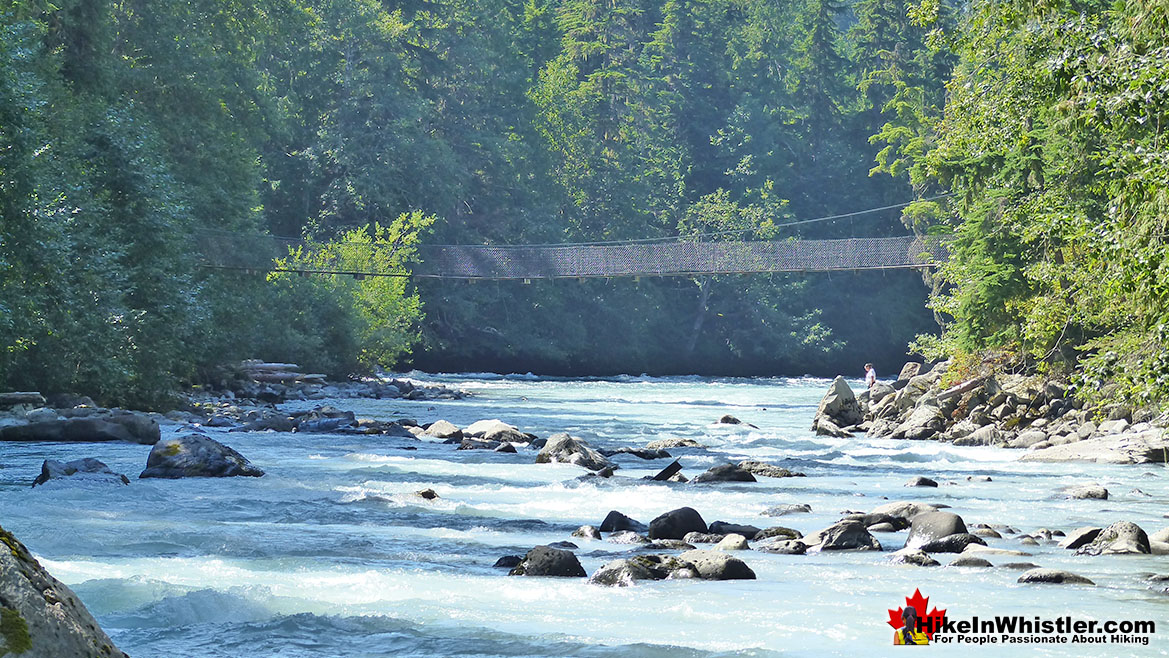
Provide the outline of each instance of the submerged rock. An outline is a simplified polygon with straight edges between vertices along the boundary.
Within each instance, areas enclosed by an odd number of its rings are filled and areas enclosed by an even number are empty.
[[[147,468],[140,474],[140,478],[222,477],[241,476],[257,477],[265,475],[261,469],[253,465],[237,451],[201,434],[190,434],[157,442],[148,456]]]
[[[601,533],[595,526],[587,525],[583,525],[573,532],[571,536],[576,537],[590,539],[601,539]]]
[[[85,458],[64,463],[54,460],[47,460],[43,462],[41,473],[33,482],[33,487],[44,484],[50,480],[71,478],[92,481],[102,481],[129,485],[129,480],[125,475],[114,472],[105,463],[93,458]]]
[[[795,539],[777,539],[773,538],[766,541],[756,543],[754,547],[755,551],[780,554],[801,555],[806,553],[808,546],[803,541]]]
[[[0,655],[39,657],[100,658],[128,658],[113,643],[72,590],[49,574],[14,536],[0,528],[0,578],[0,599],[2,603],[0,625]]]
[[[770,516],[772,517],[803,513],[811,513],[812,509],[810,505],[806,504],[783,504],[771,507],[760,513],[764,516]]]
[[[1107,500],[1109,494],[1105,487],[1098,485],[1086,485],[1073,488],[1067,491],[1067,497],[1073,499],[1090,499]]]
[[[939,562],[931,557],[925,552],[921,550],[903,548],[891,554],[889,558],[890,563],[897,564],[902,564],[923,567],[941,566]]]
[[[929,541],[919,545],[918,549],[926,553],[961,553],[969,546],[973,544],[985,546],[985,541],[976,535],[968,533],[957,533],[942,538]]]
[[[517,576],[585,577],[587,574],[574,554],[570,551],[558,549],[547,546],[536,546],[527,553],[519,564],[510,571],[508,575]]]

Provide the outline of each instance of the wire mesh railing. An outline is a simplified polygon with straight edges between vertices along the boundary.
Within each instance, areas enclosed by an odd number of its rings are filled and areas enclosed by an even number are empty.
[[[204,267],[260,271],[286,271],[376,276],[392,275],[439,279],[489,279],[496,280],[736,274],[918,268],[935,267],[949,255],[942,240],[910,236],[808,240],[633,243],[544,245],[421,245],[415,248],[419,261],[410,265],[410,273],[375,271],[370,268],[347,268],[344,262],[374,262],[372,258],[345,258],[331,265],[277,265],[276,259],[287,256],[289,249],[304,245],[303,241],[264,235],[206,231],[196,236]],[[374,250],[388,247],[346,243],[344,250]]]

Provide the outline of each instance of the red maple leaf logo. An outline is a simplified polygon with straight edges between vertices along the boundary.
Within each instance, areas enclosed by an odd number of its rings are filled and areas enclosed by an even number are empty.
[[[945,609],[940,610],[935,608],[927,614],[928,598],[922,596],[919,589],[915,589],[914,595],[905,599],[907,605],[913,608],[917,617],[921,622],[921,629],[932,642],[935,630],[940,630],[947,614]],[[904,608],[900,606],[897,610],[888,609],[889,619],[887,623],[895,629],[899,629],[904,626],[903,615]]]

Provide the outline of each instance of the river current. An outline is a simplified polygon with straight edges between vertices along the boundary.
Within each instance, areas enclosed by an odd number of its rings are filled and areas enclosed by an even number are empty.
[[[519,578],[492,567],[497,558],[556,541],[573,540],[586,571],[633,552],[630,546],[569,537],[582,524],[598,525],[611,509],[645,522],[677,506],[692,506],[706,519],[813,532],[836,522],[844,511],[868,511],[888,501],[913,500],[948,505],[969,523],[1007,524],[1025,533],[1133,521],[1150,533],[1169,526],[1169,478],[1163,465],[1123,466],[1019,463],[1019,451],[924,442],[815,437],[809,430],[816,404],[830,382],[817,378],[732,379],[624,377],[588,381],[479,374],[412,376],[419,382],[439,382],[475,393],[458,401],[342,400],[325,401],[375,419],[449,420],[459,426],[494,417],[543,437],[565,430],[599,448],[640,447],[655,439],[692,437],[706,449],[671,449],[691,478],[712,465],[749,458],[775,463],[808,476],[746,483],[682,484],[641,481],[670,462],[617,454],[618,477],[581,482],[579,466],[534,463],[534,451],[496,453],[399,438],[207,430],[268,472],[263,478],[137,480],[150,446],[119,444],[0,444],[0,524],[23,541],[51,573],[74,589],[121,649],[135,658],[189,656],[745,656],[900,655],[887,619],[917,589],[952,617],[1017,615],[1095,620],[1156,620],[1149,645],[937,645],[925,650],[948,655],[1164,655],[1169,652],[1169,595],[1146,580],[1150,573],[1169,573],[1169,556],[1080,557],[1051,543],[1027,547],[1011,536],[988,540],[990,546],[1027,551],[1028,557],[989,556],[991,562],[1025,561],[1086,575],[1096,586],[1021,585],[1013,568],[914,567],[889,564],[888,553],[904,544],[905,533],[875,534],[887,551],[776,555],[750,551],[737,553],[758,575],[757,581],[659,581],[619,589],[590,585],[583,579]],[[129,486],[59,481],[31,489],[42,460],[96,457],[133,479]],[[1064,489],[1099,482],[1112,494],[1108,500],[1067,500]],[[762,511],[786,503],[809,504],[813,512],[768,518]],[[918,474],[939,481],[937,489],[902,486]],[[725,413],[757,426],[716,424]],[[429,502],[413,493],[428,487],[440,496]],[[306,409],[318,403],[290,403],[288,409]],[[956,556],[938,554],[943,566]]]

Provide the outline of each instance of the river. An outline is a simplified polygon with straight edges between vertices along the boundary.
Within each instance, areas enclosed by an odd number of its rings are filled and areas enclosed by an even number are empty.
[[[0,524],[20,538],[51,572],[74,589],[120,647],[135,658],[187,656],[808,656],[894,653],[888,615],[918,589],[952,617],[1011,615],[1157,621],[1158,628],[1148,645],[935,646],[946,655],[1165,655],[1169,648],[1169,597],[1144,579],[1151,573],[1169,573],[1169,556],[1084,557],[1050,543],[1027,547],[1011,536],[987,540],[991,546],[1027,550],[1029,557],[990,556],[992,562],[1024,561],[1072,571],[1095,580],[1096,586],[1019,585],[1011,568],[923,568],[888,564],[888,552],[819,553],[802,556],[738,553],[759,577],[753,581],[660,581],[607,589],[578,579],[518,578],[491,567],[498,557],[573,538],[586,571],[629,553],[629,546],[569,537],[582,524],[597,525],[614,508],[643,522],[673,508],[690,505],[706,519],[765,526],[784,525],[808,533],[830,525],[845,511],[867,511],[894,499],[946,504],[970,523],[1007,524],[1023,532],[1133,521],[1150,533],[1169,525],[1169,486],[1164,465],[1122,466],[1018,463],[1018,451],[923,442],[815,437],[808,428],[827,379],[734,379],[625,377],[592,380],[411,373],[417,380],[464,388],[475,395],[458,401],[338,400],[330,403],[372,418],[445,419],[464,427],[477,419],[498,418],[542,437],[564,431],[604,448],[641,447],[653,439],[693,438],[708,448],[672,450],[691,477],[716,464],[750,457],[804,472],[808,477],[700,485],[641,481],[670,462],[618,455],[618,478],[577,482],[584,470],[567,464],[536,464],[530,449],[514,454],[456,450],[450,445],[386,437],[208,431],[268,472],[263,478],[137,480],[150,447],[125,444],[7,444],[0,447]],[[130,486],[61,481],[30,489],[42,459],[98,458],[133,479]],[[1063,489],[1098,482],[1112,493],[1109,500],[1066,500]],[[762,511],[787,502],[809,504],[813,513],[768,518]],[[903,544],[905,532],[875,535],[891,552]],[[940,481],[937,489],[903,487],[917,474]],[[716,424],[727,413],[759,427]],[[433,488],[440,498],[427,502],[413,492]]]

